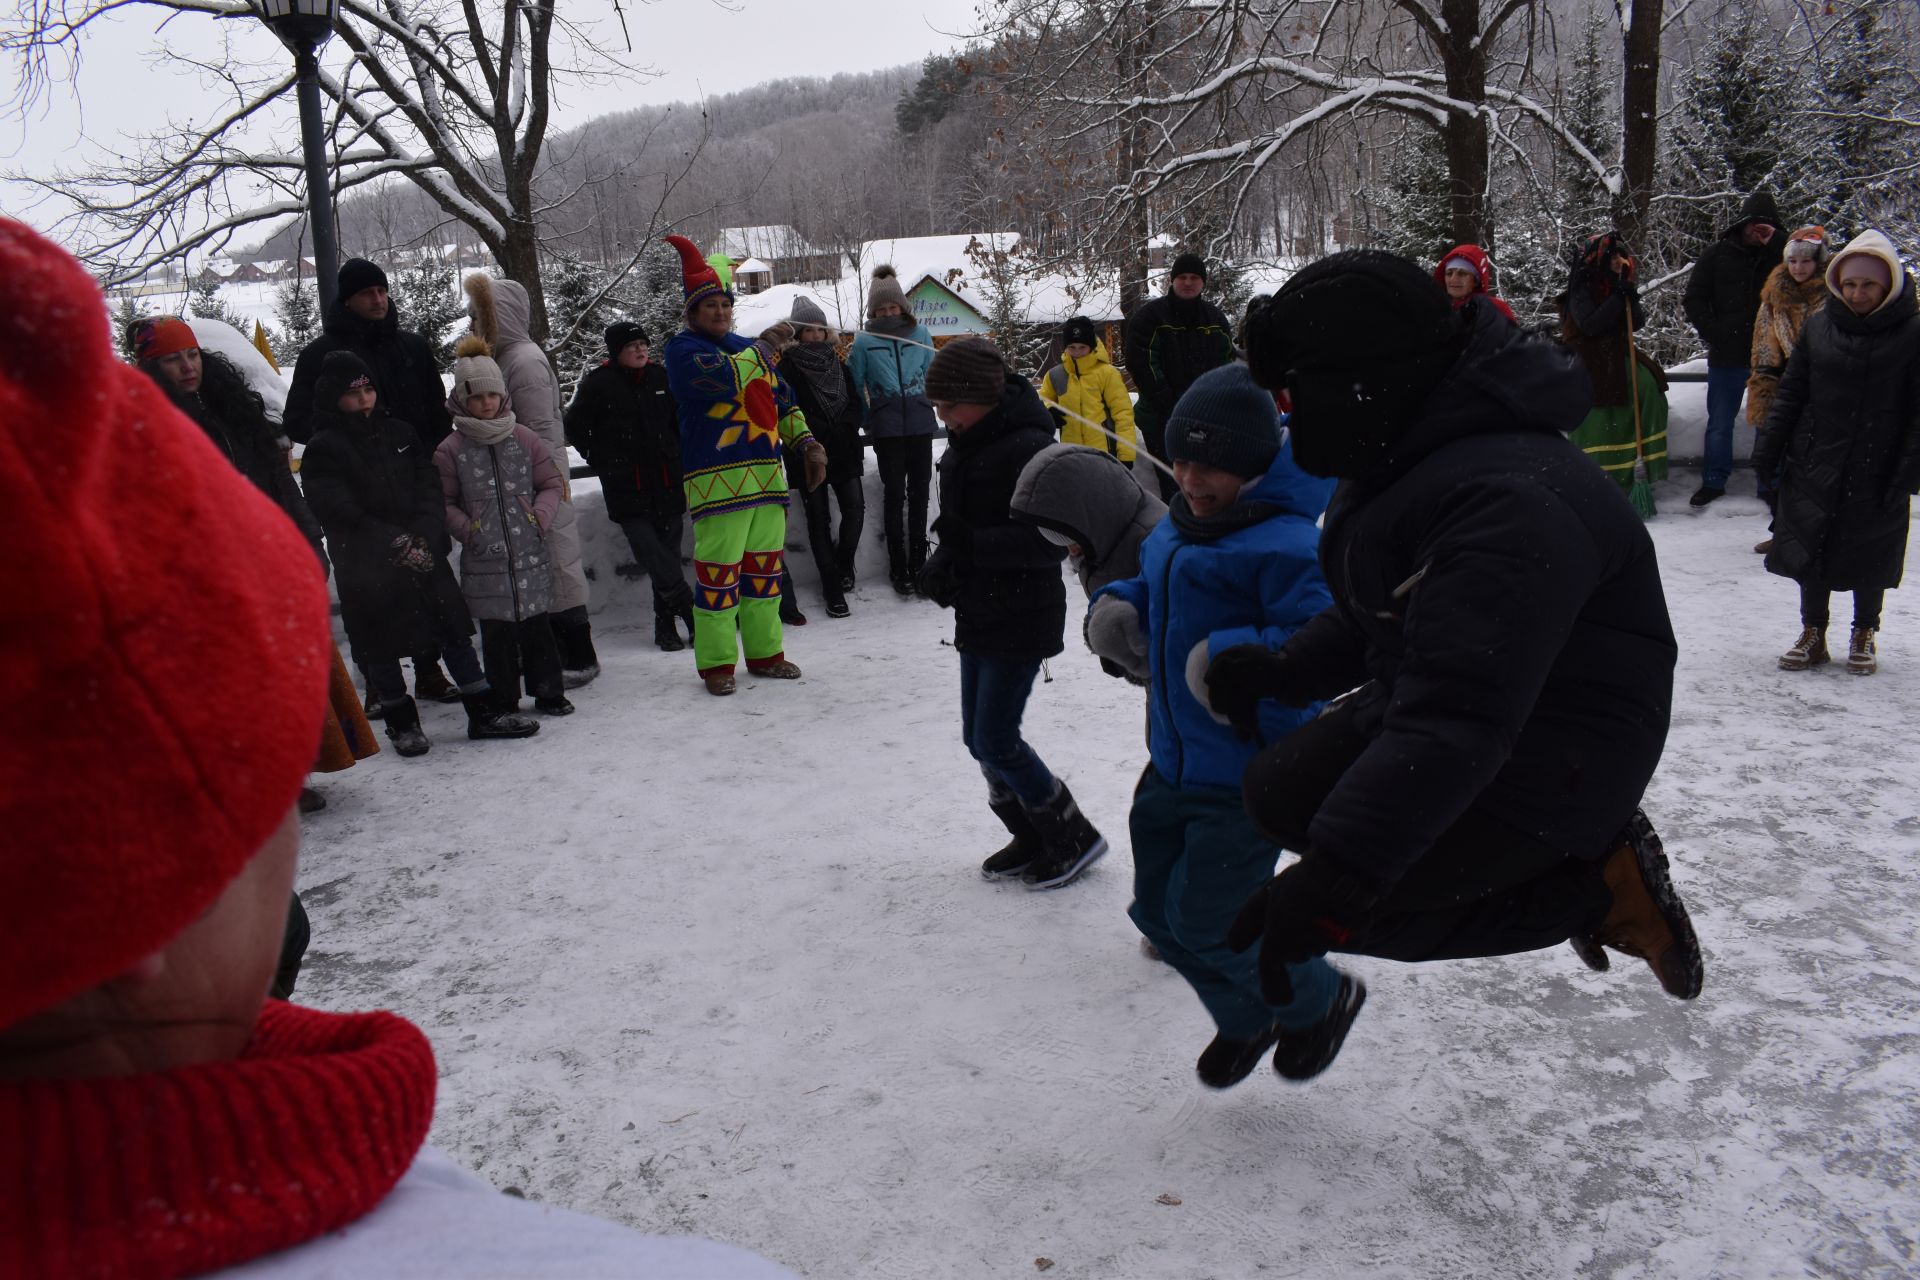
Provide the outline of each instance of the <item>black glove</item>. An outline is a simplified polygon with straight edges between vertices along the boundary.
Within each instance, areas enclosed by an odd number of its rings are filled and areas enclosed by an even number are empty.
[[[959,576],[954,556],[937,551],[924,565],[918,577],[917,586],[919,593],[943,608],[952,607],[959,594]]]
[[[1296,698],[1288,662],[1284,655],[1259,644],[1249,643],[1230,647],[1212,660],[1205,673],[1208,703],[1212,711],[1227,718],[1240,740],[1251,741],[1258,735],[1258,704],[1261,699],[1273,698],[1289,705],[1303,705],[1312,699]]]
[[[1294,995],[1288,968],[1345,944],[1368,925],[1385,887],[1345,868],[1331,857],[1309,855],[1283,871],[1249,897],[1229,929],[1226,940],[1230,949],[1240,953],[1260,941],[1259,969],[1263,995],[1274,1006],[1290,1003]]]

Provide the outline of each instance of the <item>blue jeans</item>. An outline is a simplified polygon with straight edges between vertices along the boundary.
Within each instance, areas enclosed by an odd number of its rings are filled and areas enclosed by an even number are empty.
[[[1750,371],[1746,368],[1724,368],[1709,366],[1707,386],[1708,421],[1704,440],[1703,485],[1709,488],[1724,489],[1731,474],[1733,433],[1736,418],[1741,405]]]
[[[1223,1036],[1251,1040],[1275,1022],[1290,1030],[1310,1026],[1323,1019],[1336,993],[1340,975],[1319,956],[1288,968],[1295,994],[1288,1006],[1269,1006],[1261,992],[1258,970],[1259,944],[1237,954],[1224,941],[1232,921],[1249,896],[1273,876],[1280,849],[1258,832],[1236,792],[1174,787],[1150,766],[1137,789],[1129,820],[1135,868],[1135,899],[1128,913],[1140,930],[1193,988]]]
[[[1027,808],[1040,808],[1052,799],[1059,784],[1052,773],[1020,735],[1021,718],[1041,663],[1002,659],[963,651],[961,655],[962,739],[992,785],[996,779]]]

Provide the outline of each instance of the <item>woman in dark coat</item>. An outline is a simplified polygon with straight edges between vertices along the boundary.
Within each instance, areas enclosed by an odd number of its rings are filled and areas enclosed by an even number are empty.
[[[139,366],[207,436],[239,472],[283,509],[312,547],[324,570],[329,568],[321,530],[288,466],[288,446],[267,413],[264,401],[235,366],[218,352],[202,349],[189,325],[177,316],[145,318],[133,326],[129,339]],[[359,698],[336,649],[334,653],[329,705],[315,772],[341,772],[379,749]],[[299,803],[303,814],[326,807],[321,794],[303,786]]]
[[[1665,374],[1634,347],[1630,335],[1646,318],[1637,293],[1635,261],[1617,232],[1589,238],[1571,264],[1569,286],[1559,298],[1563,342],[1577,354],[1587,369],[1594,391],[1593,407],[1570,437],[1625,491],[1635,484],[1635,459],[1644,457],[1649,481],[1664,480],[1668,471],[1667,448],[1668,410]]]
[[[786,323],[795,331],[795,341],[783,350],[779,366],[812,433],[827,450],[826,482],[808,492],[802,484],[810,545],[830,617],[847,617],[850,611],[844,595],[855,585],[855,559],[864,522],[865,505],[862,487],[866,452],[860,440],[861,401],[850,367],[841,360],[823,311],[809,297],[798,296]],[[840,514],[839,537],[833,535],[830,502],[838,502]]]
[[[1783,670],[1802,670],[1831,661],[1826,638],[1831,591],[1853,591],[1854,617],[1847,667],[1850,673],[1865,675],[1877,670],[1876,637],[1885,590],[1898,586],[1902,577],[1912,494],[1920,490],[1920,318],[1913,285],[1888,238],[1870,229],[1853,239],[1827,269],[1827,285],[1838,301],[1809,318],[1774,395],[1753,460],[1758,476],[1776,489],[1774,536],[1765,567],[1800,584],[1803,629],[1798,641],[1778,661]]]
[[[487,695],[490,687],[472,643],[473,624],[447,559],[450,547],[440,476],[411,425],[381,415],[368,366],[351,352],[328,353],[314,388],[313,435],[303,457],[302,471],[311,505],[331,544],[343,619],[356,663],[363,668],[381,701],[386,730],[398,755],[423,755],[429,748],[414,700],[408,696],[399,660],[438,644],[467,710],[469,738],[527,737],[539,730],[537,721],[496,709]]]
[[[690,638],[692,630],[692,594],[682,571],[681,554],[686,512],[677,410],[663,366],[651,361],[650,339],[644,327],[632,321],[618,321],[604,331],[609,357],[582,379],[563,417],[566,442],[582,454],[601,482],[608,518],[622,529],[639,567],[652,582],[656,644],[662,651],[675,652],[685,649],[674,619],[684,620]]]

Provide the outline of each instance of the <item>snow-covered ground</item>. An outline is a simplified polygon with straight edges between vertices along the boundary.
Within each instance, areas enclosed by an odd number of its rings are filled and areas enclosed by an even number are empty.
[[[1126,807],[1144,757],[1141,699],[1071,643],[1030,705],[1028,735],[1116,845],[1082,883],[1052,894],[982,882],[975,864],[1003,840],[958,737],[950,615],[886,590],[872,522],[852,618],[825,618],[805,555],[792,557],[813,621],[788,641],[807,678],[709,698],[686,655],[654,650],[646,585],[615,579],[604,517],[588,512],[603,677],[576,696],[580,711],[525,743],[468,743],[457,708],[428,708],[434,751],[413,762],[386,753],[321,782],[331,807],[306,821],[302,884],[315,934],[299,998],[327,1009],[393,1008],[428,1029],[442,1068],[434,1141],[502,1187],[658,1232],[695,1232],[753,1248],[817,1280],[1034,1275],[1077,1277],[1858,1277],[1920,1274],[1915,860],[1920,851],[1920,614],[1907,591],[1890,595],[1880,676],[1778,672],[1773,659],[1798,632],[1794,586],[1761,570],[1762,507],[1745,495],[1690,513],[1691,475],[1663,485],[1655,532],[1682,651],[1673,731],[1648,803],[1708,951],[1707,990],[1696,1004],[1671,1001],[1636,961],[1593,975],[1566,950],[1420,967],[1356,958],[1373,994],[1337,1065],[1304,1087],[1261,1072],[1225,1095],[1204,1091],[1191,1071],[1210,1026],[1180,978],[1142,956],[1130,921]]]

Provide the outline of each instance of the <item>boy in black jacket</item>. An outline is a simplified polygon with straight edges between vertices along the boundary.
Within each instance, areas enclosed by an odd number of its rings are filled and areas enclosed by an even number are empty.
[[[1107,851],[1107,842],[1080,812],[1072,796],[1020,735],[1020,719],[1042,660],[1062,652],[1065,621],[1063,549],[1011,515],[1010,503],[1025,463],[1052,442],[1052,422],[1033,387],[1009,371],[998,349],[984,339],[962,338],[941,349],[928,370],[925,393],[951,434],[938,468],[940,513],[932,528],[940,545],[919,574],[919,592],[956,614],[954,645],[961,658],[963,740],[988,781],[990,806],[1014,838],[982,871],[989,878],[1001,878],[992,866],[1009,865],[1032,890],[1066,886]]]

